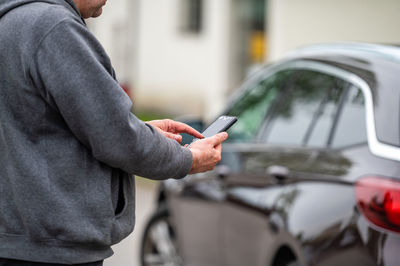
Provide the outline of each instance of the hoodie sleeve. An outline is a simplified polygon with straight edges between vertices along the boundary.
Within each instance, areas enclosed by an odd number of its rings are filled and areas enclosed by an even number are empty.
[[[130,173],[153,179],[182,178],[189,172],[192,164],[192,155],[189,149],[182,147],[175,141],[166,138],[160,134],[155,129],[136,118],[131,112],[132,103],[113,76],[113,72],[110,61],[100,44],[84,25],[72,19],[65,19],[54,26],[41,41],[33,58],[30,71],[35,84],[40,90],[45,99],[59,112],[76,138],[88,148],[96,159],[110,166],[121,169]]]

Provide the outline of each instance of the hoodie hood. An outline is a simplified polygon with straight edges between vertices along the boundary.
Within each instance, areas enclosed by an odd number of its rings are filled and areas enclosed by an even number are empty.
[[[23,5],[32,3],[37,2],[41,2],[53,4],[63,5],[70,9],[72,9],[81,17],[80,13],[73,1],[74,0],[0,0],[0,18],[4,16],[5,14],[18,7]]]

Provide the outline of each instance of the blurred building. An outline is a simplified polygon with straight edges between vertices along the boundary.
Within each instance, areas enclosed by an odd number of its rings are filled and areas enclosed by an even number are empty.
[[[134,41],[137,37],[132,18],[135,12],[139,10],[132,4],[132,0],[113,0],[108,2],[104,8],[100,19],[89,19],[86,21],[90,29],[100,41],[110,57],[119,79],[120,83],[127,86],[130,82],[131,76],[133,73],[132,69],[136,64],[132,61],[134,52],[137,51],[137,45]]]
[[[120,81],[130,88],[136,109],[154,109],[174,115],[193,114],[208,118],[218,113],[229,95],[235,90],[244,77],[260,64],[270,60],[276,60],[286,52],[304,44],[337,41],[362,41],[384,43],[400,43],[400,16],[397,15],[400,10],[400,1],[395,0],[195,0],[112,0],[107,3],[102,18],[88,21],[89,26],[102,43],[110,55]]]
[[[400,11],[400,1],[396,0],[384,0],[380,1],[372,0],[269,0],[268,24],[269,48],[270,60],[274,60],[278,58],[288,51],[305,44],[327,42],[348,41],[367,42],[393,44],[400,44],[400,16],[398,15]]]

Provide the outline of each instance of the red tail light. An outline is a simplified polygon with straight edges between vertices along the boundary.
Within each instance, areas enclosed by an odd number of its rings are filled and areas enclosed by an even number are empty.
[[[369,221],[378,226],[393,231],[400,232],[400,181],[386,178],[376,177],[366,177],[357,181],[355,188],[358,205],[362,213]]]

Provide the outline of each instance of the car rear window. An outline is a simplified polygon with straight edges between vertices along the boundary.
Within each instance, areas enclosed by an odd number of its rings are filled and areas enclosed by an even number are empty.
[[[342,104],[343,105],[338,116],[337,122],[335,126],[335,133],[334,131],[331,147],[336,148],[342,148],[348,146],[359,144],[367,142],[366,115],[365,102],[363,94],[361,90],[354,86],[350,86],[346,92],[345,98]]]
[[[391,145],[400,146],[400,118],[399,113],[400,95],[400,77],[399,73],[393,70],[393,66],[390,66],[391,62],[376,62],[374,68],[377,75],[376,88],[372,90],[374,105],[374,111],[376,130],[378,140]]]

